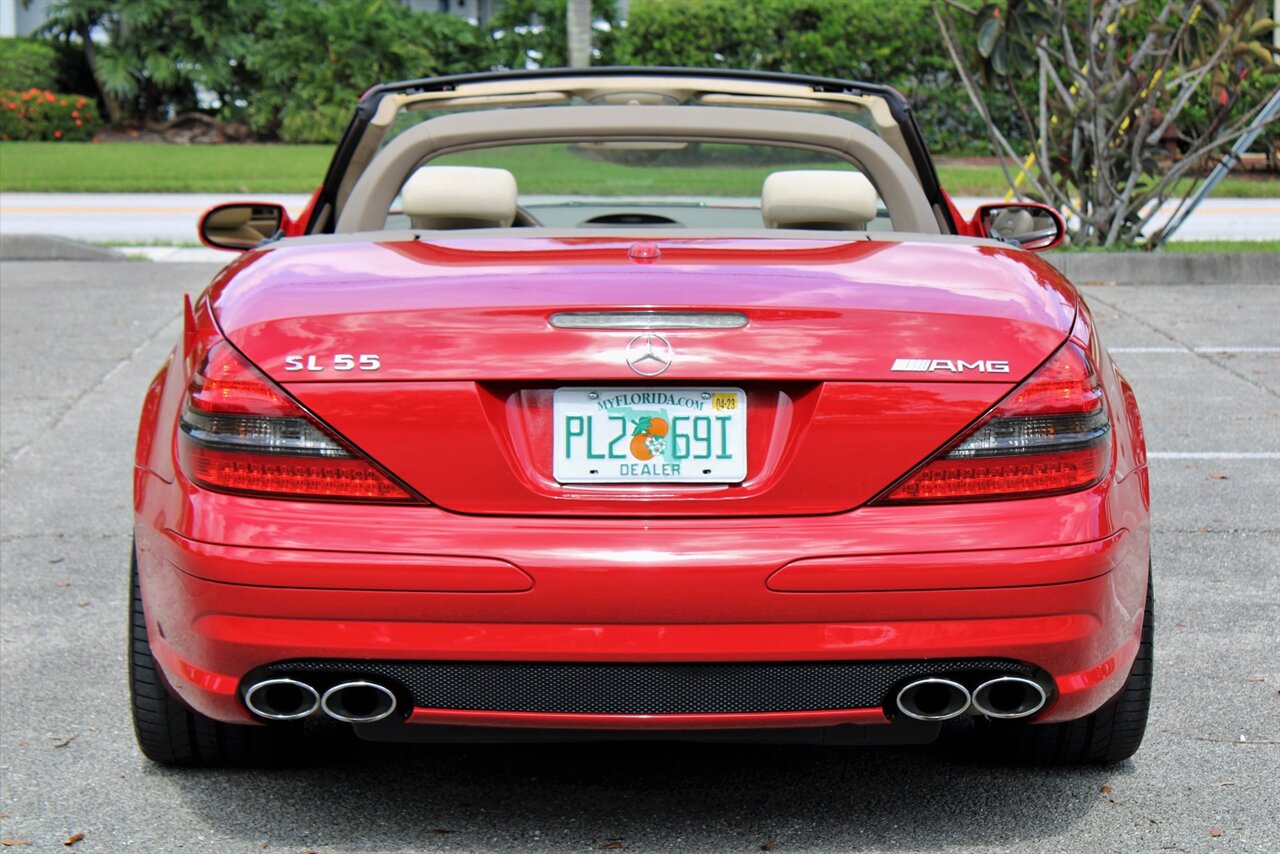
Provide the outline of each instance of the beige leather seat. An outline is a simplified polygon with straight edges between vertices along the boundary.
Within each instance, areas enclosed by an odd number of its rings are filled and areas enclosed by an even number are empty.
[[[517,211],[517,185],[514,177],[507,169],[455,166],[425,166],[415,171],[401,189],[402,209],[416,229],[453,229],[511,227]]]
[[[785,228],[835,230],[859,230],[876,217],[878,195],[874,186],[863,174],[857,172],[828,170],[799,170],[773,173],[766,178],[761,192],[761,212],[766,228]]]

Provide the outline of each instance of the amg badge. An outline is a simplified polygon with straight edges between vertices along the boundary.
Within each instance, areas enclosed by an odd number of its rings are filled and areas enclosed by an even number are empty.
[[[973,361],[962,360],[897,358],[890,369],[896,372],[931,372],[944,371],[954,373],[963,373],[967,371],[975,371],[981,373],[1010,373],[1008,361],[979,360]]]

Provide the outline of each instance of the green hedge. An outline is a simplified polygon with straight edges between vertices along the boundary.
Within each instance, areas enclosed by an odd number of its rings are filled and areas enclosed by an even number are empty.
[[[32,88],[89,95],[96,92],[96,85],[80,46],[36,37],[0,37],[0,90],[12,90],[25,91]]]
[[[990,153],[986,134],[950,62],[929,2],[886,2],[882,0],[752,0],[750,13],[745,15],[742,0],[633,0],[620,53],[627,64],[698,66],[771,70],[864,80],[891,85],[909,97],[931,149],[953,153]],[[1008,100],[992,92],[994,113],[1012,118]]]
[[[58,82],[57,64],[58,52],[54,45],[44,40],[27,38],[2,38],[0,42],[0,90],[10,90],[25,91],[32,88],[47,90],[56,89]]]
[[[363,0],[275,0],[257,28],[257,38],[249,45],[245,62],[249,70],[259,76],[259,83],[246,108],[249,127],[260,135],[300,143],[336,141],[350,119],[355,102],[364,90],[379,82],[485,69],[489,64],[489,49],[479,29],[460,18],[434,13],[417,13],[398,3]]]
[[[417,12],[394,0],[265,0],[219,4],[216,19],[199,39],[184,31],[198,6],[193,0],[124,0],[115,4],[89,4],[81,11],[112,38],[97,51],[98,75],[115,97],[116,121],[139,122],[197,108],[197,92],[216,95],[209,110],[225,121],[245,124],[258,138],[331,144],[341,135],[358,95],[377,82],[497,68],[563,65],[566,57],[565,0],[506,0],[485,29],[448,14]],[[778,70],[888,83],[908,95],[931,149],[953,153],[988,153],[986,134],[952,68],[927,0],[680,0],[631,0],[627,25],[619,27],[614,0],[595,0],[594,64],[691,66]],[[50,31],[61,41],[15,40],[4,46],[0,71],[11,70],[9,87],[92,91],[93,81],[69,83],[65,55],[56,61],[51,51],[79,50],[80,4],[61,4]],[[985,95],[998,117],[1010,115],[1007,99],[992,92]]]
[[[938,75],[949,76],[951,67],[940,39],[928,2],[887,2],[875,0],[754,0],[747,15],[742,0],[633,0],[630,9],[623,54],[629,63],[787,70],[834,77],[925,82]]]
[[[33,88],[25,91],[9,90],[0,91],[0,140],[52,141],[89,141],[102,126],[93,99],[84,96],[54,93],[50,91]]]

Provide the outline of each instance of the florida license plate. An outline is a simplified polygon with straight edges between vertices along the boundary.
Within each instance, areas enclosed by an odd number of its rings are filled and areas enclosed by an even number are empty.
[[[553,474],[560,483],[738,483],[746,476],[746,394],[742,389],[719,387],[605,388],[573,387],[557,389],[554,394],[554,433]]]

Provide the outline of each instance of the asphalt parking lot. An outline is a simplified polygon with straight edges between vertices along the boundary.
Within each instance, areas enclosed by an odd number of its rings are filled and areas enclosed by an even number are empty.
[[[658,744],[571,746],[347,746],[322,742],[309,762],[280,772],[172,770],[150,764],[136,752],[127,710],[124,641],[133,434],[144,389],[180,332],[181,293],[199,291],[215,268],[180,264],[0,263],[0,518],[0,837],[29,851],[66,851],[64,839],[83,833],[73,851],[283,852],[676,850],[681,851],[1278,851],[1280,842],[1280,665],[1276,656],[1280,590],[1280,272],[1274,285],[1098,286],[1084,288],[1109,346],[1135,386],[1146,417],[1155,508],[1153,537],[1158,620],[1155,698],[1146,744],[1133,760],[1114,767],[1065,770],[999,768],[969,754],[962,733],[929,748],[887,749]]]

